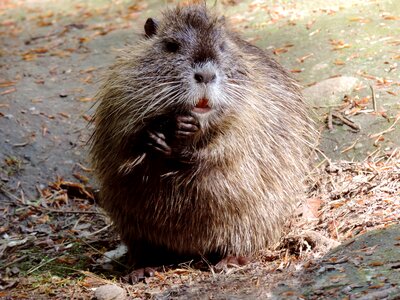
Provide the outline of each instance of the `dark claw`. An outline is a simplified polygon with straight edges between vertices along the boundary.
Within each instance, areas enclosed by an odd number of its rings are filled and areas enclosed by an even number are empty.
[[[154,277],[155,271],[155,269],[149,267],[145,267],[147,268],[144,268],[144,276],[147,277]]]
[[[199,124],[197,120],[197,119],[192,116],[178,116],[176,117],[177,125],[177,129],[176,134],[178,137],[182,137],[184,138],[194,134],[195,133],[199,130]]]
[[[164,154],[165,155],[170,155],[171,153],[171,149],[167,144],[165,140],[165,135],[162,133],[148,131],[148,132],[150,139],[150,143],[146,144],[150,147],[158,152],[160,152]]]
[[[180,137],[188,137],[194,134],[194,132],[186,131],[177,130],[176,133],[177,136]]]
[[[187,116],[177,116],[176,118],[177,122],[190,123],[197,125],[198,125],[198,122],[196,118],[192,116],[188,115],[190,116],[185,115]]]
[[[190,132],[195,132],[199,130],[199,127],[196,125],[189,123],[178,122],[177,125],[177,127],[178,129]]]
[[[148,268],[140,268],[133,271],[129,274],[123,277],[123,281],[127,283],[134,284],[139,282],[140,281],[144,281],[146,277],[153,277],[155,272],[156,271],[152,268],[146,267]]]

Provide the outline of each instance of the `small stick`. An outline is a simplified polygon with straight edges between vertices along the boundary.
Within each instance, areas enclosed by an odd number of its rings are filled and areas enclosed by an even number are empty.
[[[5,269],[10,266],[23,260],[28,256],[26,255],[24,255],[18,258],[13,261],[6,264],[1,267],[3,269]]]
[[[104,227],[94,232],[88,234],[84,237],[89,237],[97,234],[101,232],[106,230],[111,227],[111,224],[109,224]]]
[[[358,138],[352,145],[342,150],[341,153],[344,153],[354,148],[357,143],[358,142],[360,138]]]
[[[373,109],[376,113],[377,109],[377,105],[376,100],[375,93],[374,89],[372,85],[369,85],[369,86],[371,90],[373,105]]]
[[[330,111],[327,118],[327,126],[330,131],[334,130],[333,129],[333,125],[332,121],[333,123],[332,116],[333,112],[331,111]]]
[[[321,154],[328,163],[330,166],[332,163],[329,157],[323,153],[320,149],[316,147],[317,148],[314,148],[317,152]]]
[[[67,213],[82,214],[95,214],[104,215],[104,213],[96,211],[88,211],[70,210],[58,210],[45,207],[30,205],[26,205],[40,210],[50,211],[49,212],[65,214]]]
[[[341,114],[333,111],[332,116],[337,118],[341,120],[344,124],[355,130],[359,131],[360,130],[360,126],[356,124],[352,121],[347,118]]]
[[[381,148],[380,150],[380,147],[376,149],[371,153],[364,159],[364,162],[368,161],[372,156],[380,152]]]
[[[372,138],[383,136],[382,135],[387,133],[393,131],[395,126],[400,119],[400,116],[396,118],[394,122],[390,127],[383,131],[372,135],[369,137]]]
[[[39,269],[45,265],[57,259],[59,257],[55,257],[53,258],[52,258],[40,264],[36,267],[32,269],[31,269],[25,274],[28,275]]]

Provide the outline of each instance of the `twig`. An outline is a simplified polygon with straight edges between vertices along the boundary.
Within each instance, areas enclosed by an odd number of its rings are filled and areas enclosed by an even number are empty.
[[[15,201],[21,202],[21,199],[16,196],[10,192],[1,185],[0,186],[0,192],[2,192],[10,199],[17,200]]]
[[[89,237],[97,234],[103,231],[109,229],[107,228],[111,227],[111,224],[109,224],[100,229],[94,232],[88,234],[84,237]]]
[[[319,148],[315,147],[315,150],[321,154],[325,159],[328,163],[330,166],[332,163],[331,161]]]
[[[334,130],[333,129],[333,123],[332,123],[333,121],[332,116],[333,112],[331,111],[330,111],[327,118],[327,126],[330,131]]]
[[[334,117],[340,120],[346,125],[353,129],[358,131],[360,130],[360,126],[356,124],[352,121],[346,117],[341,114],[337,112],[333,112],[332,115]]]
[[[13,144],[14,147],[23,147],[29,144],[29,142],[25,142],[21,143]]]
[[[69,213],[82,214],[95,214],[104,215],[104,213],[97,211],[89,211],[69,210],[58,210],[46,207],[40,206],[35,205],[27,203],[23,203],[20,198],[17,197],[10,192],[5,189],[1,186],[0,187],[0,191],[4,193],[11,199],[15,200],[19,202],[19,205],[31,207],[31,208],[43,211],[47,211],[55,213],[65,214]]]
[[[367,156],[364,160],[364,162],[368,161],[372,156],[380,152],[380,150],[382,149],[378,148],[375,150]]]
[[[24,255],[18,258],[13,261],[6,264],[1,267],[0,267],[1,269],[5,269],[10,266],[23,260],[28,256],[26,255]]]
[[[44,210],[55,213],[65,214],[69,213],[80,214],[95,214],[104,215],[104,213],[96,211],[88,211],[70,210],[58,210],[45,207],[38,206],[32,205],[28,205],[27,203],[27,205],[40,210]]]
[[[386,161],[387,165],[393,158],[393,156],[394,158],[399,148],[395,148],[392,152],[390,156]]]
[[[392,131],[394,130],[394,127],[400,119],[400,117],[397,117],[392,125],[387,129],[381,132],[374,134],[373,134],[369,137],[372,138],[383,136],[382,135]]]
[[[372,96],[371,94],[372,99],[373,109],[376,113],[377,109],[377,106],[375,94],[375,91],[372,85],[369,85],[369,86],[371,90],[371,92]]]
[[[45,265],[57,259],[59,257],[56,257],[52,258],[40,264],[34,268],[29,270],[26,274],[27,275],[28,275],[39,269]]]
[[[357,140],[350,146],[342,150],[341,153],[344,153],[354,148],[355,146],[358,142],[360,138],[357,138],[359,139],[355,139]]]

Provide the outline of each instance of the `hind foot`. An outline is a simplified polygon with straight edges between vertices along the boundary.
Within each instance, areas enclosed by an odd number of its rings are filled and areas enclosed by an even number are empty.
[[[122,278],[123,281],[130,284],[134,284],[145,280],[145,278],[152,277],[154,277],[155,271],[159,269],[160,268],[153,268],[148,267],[144,268],[139,268],[134,270],[130,273]]]

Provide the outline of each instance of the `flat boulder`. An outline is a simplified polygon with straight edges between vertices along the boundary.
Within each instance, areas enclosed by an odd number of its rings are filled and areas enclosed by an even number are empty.
[[[340,104],[345,94],[350,94],[355,87],[360,82],[358,78],[353,77],[349,76],[341,76],[339,77],[329,78],[304,89],[303,90],[303,94],[307,102],[312,106],[316,107],[320,107]]]

